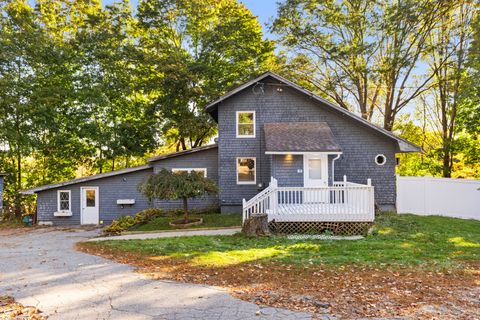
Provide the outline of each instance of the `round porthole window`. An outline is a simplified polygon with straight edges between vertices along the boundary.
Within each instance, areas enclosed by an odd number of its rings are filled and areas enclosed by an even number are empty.
[[[375,157],[375,163],[378,165],[384,165],[386,163],[386,159],[385,155],[381,154],[380,154]]]

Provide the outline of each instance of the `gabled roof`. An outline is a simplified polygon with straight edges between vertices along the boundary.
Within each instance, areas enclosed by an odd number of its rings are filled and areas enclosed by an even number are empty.
[[[374,130],[379,133],[397,141],[400,152],[420,152],[422,148],[406,140],[395,135],[391,132],[377,126],[355,114],[323,98],[300,86],[282,77],[275,73],[269,71],[241,85],[225,94],[205,107],[205,110],[211,114],[215,113],[220,103],[225,100],[268,77],[273,78],[282,83],[285,84],[299,92],[308,96],[319,102],[323,103],[332,109]]]
[[[265,123],[264,126],[265,137],[266,153],[273,152],[342,152],[341,148],[336,141],[330,128],[326,122],[294,122],[292,123]]]
[[[153,169],[148,165],[139,166],[122,169],[94,175],[90,176],[83,177],[62,182],[58,183],[45,185],[34,188],[23,190],[22,189],[21,194],[28,195],[26,194],[31,194],[49,189],[53,189],[74,184],[76,184],[94,180],[105,178],[128,173],[135,172],[148,169]]]
[[[219,147],[218,146],[217,144],[210,144],[212,145],[207,145],[199,147],[181,151],[172,153],[165,154],[153,157],[147,159],[148,162],[152,162],[169,158],[186,155],[189,154],[203,151],[215,148]]]
[[[47,190],[90,181],[105,178],[139,171],[143,170],[152,169],[151,165],[141,165],[143,166],[132,167],[94,175],[70,180],[58,183],[45,185],[21,191],[21,193],[26,195],[35,193]],[[218,147],[217,144],[213,144],[178,152],[161,155],[147,159],[150,162],[180,156],[211,149]]]

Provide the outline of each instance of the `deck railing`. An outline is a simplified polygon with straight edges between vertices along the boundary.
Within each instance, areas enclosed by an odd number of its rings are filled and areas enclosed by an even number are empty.
[[[243,220],[247,219],[251,214],[260,213],[268,213],[269,220],[284,221],[320,221],[324,222],[355,221],[374,221],[374,189],[369,179],[366,185],[343,181],[335,181],[332,186],[322,187],[278,187],[277,180],[272,178],[269,186],[264,190],[248,201],[243,200]]]

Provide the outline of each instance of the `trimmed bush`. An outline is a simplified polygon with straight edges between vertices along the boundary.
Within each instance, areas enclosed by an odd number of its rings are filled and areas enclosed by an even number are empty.
[[[166,213],[159,209],[151,208],[140,211],[133,216],[123,216],[117,219],[113,220],[111,224],[103,229],[103,235],[117,235],[124,231],[128,230],[133,227],[147,223],[156,217],[166,215]]]

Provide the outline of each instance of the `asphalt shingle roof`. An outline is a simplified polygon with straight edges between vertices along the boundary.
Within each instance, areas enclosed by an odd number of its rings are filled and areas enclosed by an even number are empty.
[[[264,127],[266,147],[266,152],[342,152],[341,148],[336,141],[330,128],[326,122],[296,122],[292,123],[265,123]]]

